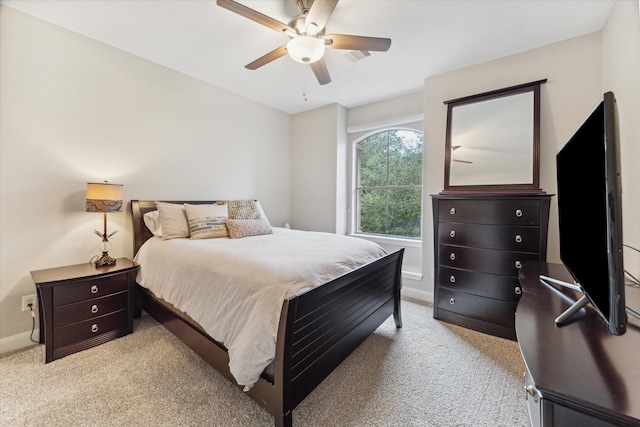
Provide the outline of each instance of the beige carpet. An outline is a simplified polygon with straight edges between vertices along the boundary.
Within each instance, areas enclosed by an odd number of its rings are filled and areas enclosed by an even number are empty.
[[[433,320],[430,307],[406,299],[403,303],[403,329],[396,330],[392,318],[388,320],[293,411],[293,426],[464,426],[513,427],[526,425],[523,386],[524,365],[516,343]],[[273,426],[273,418],[146,314],[135,321],[133,334],[48,364],[44,363],[44,346],[37,345],[0,358],[0,426],[206,426]]]

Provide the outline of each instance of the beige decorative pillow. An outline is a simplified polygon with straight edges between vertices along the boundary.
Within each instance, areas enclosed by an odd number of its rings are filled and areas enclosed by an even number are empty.
[[[144,223],[154,236],[158,237],[162,237],[162,233],[159,216],[159,212],[156,210],[145,213],[143,216]]]
[[[261,215],[258,209],[254,200],[230,200],[226,201],[219,201],[215,204],[222,205],[227,205],[228,209],[228,218],[232,220],[251,219],[261,219]]]
[[[188,224],[186,212],[184,206],[178,204],[162,202],[156,202],[156,207],[159,213],[159,221],[162,231],[162,236],[165,240],[177,238],[185,238],[190,236],[189,226]]]
[[[268,221],[261,219],[243,219],[241,220],[227,220],[226,223],[229,233],[230,238],[234,239],[252,236],[271,234],[273,232]]]
[[[186,211],[191,237],[191,239],[203,239],[224,237],[228,237],[229,235],[225,222],[228,218],[227,205],[206,204],[198,205],[184,204]]]

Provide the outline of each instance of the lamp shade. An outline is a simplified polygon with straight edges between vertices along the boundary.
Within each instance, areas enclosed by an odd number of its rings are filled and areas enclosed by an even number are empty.
[[[312,63],[321,59],[324,54],[325,50],[324,40],[311,36],[301,35],[290,40],[287,45],[287,52],[291,58],[298,62],[305,63]]]
[[[123,185],[117,184],[111,184],[104,182],[106,183],[87,183],[86,200],[86,212],[122,212]]]

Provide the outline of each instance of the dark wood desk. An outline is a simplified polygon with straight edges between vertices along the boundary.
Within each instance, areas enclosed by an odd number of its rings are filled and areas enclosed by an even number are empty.
[[[554,319],[578,299],[578,293],[567,289],[552,288],[539,282],[538,276],[541,274],[572,283],[571,277],[563,265],[528,261],[521,270],[519,277],[524,292],[517,306],[515,323],[517,339],[528,371],[526,375],[527,403],[530,424],[536,426],[640,426],[640,320],[629,317],[627,332],[619,337],[609,334],[604,324],[590,305],[574,315],[571,322],[561,327],[555,327]],[[626,286],[626,305],[640,311],[640,288]]]

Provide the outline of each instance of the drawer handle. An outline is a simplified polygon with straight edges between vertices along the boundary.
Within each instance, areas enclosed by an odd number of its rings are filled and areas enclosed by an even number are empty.
[[[520,209],[516,209],[515,214],[516,217],[522,217],[523,215],[523,211]]]
[[[98,330],[99,329],[97,324],[93,324],[91,327],[91,331],[92,333],[96,333]]]
[[[517,243],[521,243],[523,240],[521,235],[516,235],[515,238],[515,242]]]
[[[514,291],[516,295],[518,295],[522,294],[522,290],[521,287],[515,287]]]
[[[455,283],[456,281],[456,279],[454,275],[451,275],[449,279],[449,280],[451,283]]]
[[[456,234],[455,230],[451,230],[449,234],[451,238],[453,238],[457,235]]]
[[[456,257],[455,253],[451,253],[449,256],[450,260],[452,260],[452,261],[456,259]]]
[[[95,313],[94,314],[98,312],[98,307],[97,305],[93,305],[91,308],[91,313]]]
[[[452,298],[450,298],[449,302],[451,305],[455,304],[455,300],[452,296]]]
[[[522,263],[518,260],[519,261],[515,261],[515,267],[519,269],[522,267]]]
[[[457,212],[456,211],[455,207],[451,207],[449,212],[452,216],[453,215]]]
[[[97,285],[93,285],[90,290],[92,294],[96,294],[98,291],[98,287]]]

